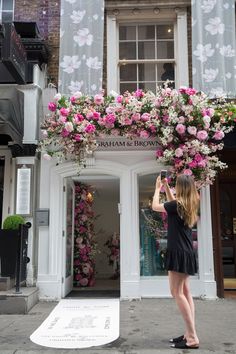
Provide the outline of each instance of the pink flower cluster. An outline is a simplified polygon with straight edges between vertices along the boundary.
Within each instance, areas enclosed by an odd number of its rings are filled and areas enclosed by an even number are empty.
[[[203,184],[210,184],[214,180],[217,169],[227,167],[219,159],[215,153],[224,146],[221,142],[227,132],[234,128],[236,117],[236,106],[231,103],[212,103],[205,94],[194,89],[182,87],[178,90],[167,87],[158,89],[157,94],[140,90],[131,93],[127,92],[121,95],[115,94],[105,97],[102,92],[92,97],[76,93],[69,99],[57,94],[53,102],[48,105],[51,114],[42,125],[43,134],[38,150],[43,152],[46,159],[54,156],[59,158],[63,157],[77,160],[81,165],[81,151],[92,151],[96,149],[96,137],[115,136],[121,136],[129,138],[140,138],[145,139],[156,138],[159,144],[156,154],[157,160],[169,166],[173,176],[179,173],[192,174],[198,183],[199,188]]]
[[[88,196],[91,192],[88,186],[82,183],[77,183],[75,190],[75,205],[74,230],[75,234],[74,255],[74,286],[84,287],[93,286],[95,282],[95,265],[93,257],[95,247],[94,234],[94,213],[92,209],[92,200]]]

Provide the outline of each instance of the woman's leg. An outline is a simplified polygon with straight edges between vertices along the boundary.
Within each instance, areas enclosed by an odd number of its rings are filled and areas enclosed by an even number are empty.
[[[195,327],[195,308],[192,296],[191,294],[189,280],[189,276],[188,276],[185,281],[184,283],[183,292],[189,304],[191,310],[193,322]]]
[[[196,333],[193,314],[193,310],[190,305],[184,293],[184,286],[185,282],[188,277],[188,275],[182,273],[170,271],[168,273],[171,293],[174,298],[185,322],[186,328],[186,336],[187,344],[190,345],[200,344]]]

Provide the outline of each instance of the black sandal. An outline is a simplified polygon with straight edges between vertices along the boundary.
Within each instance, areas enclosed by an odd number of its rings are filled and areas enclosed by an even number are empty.
[[[171,348],[182,349],[199,349],[199,345],[197,345],[191,346],[187,345],[186,340],[183,340],[183,341],[175,343],[171,345]]]
[[[172,343],[178,343],[184,340],[185,339],[183,334],[182,336],[181,334],[181,336],[174,338],[170,339],[169,342]]]

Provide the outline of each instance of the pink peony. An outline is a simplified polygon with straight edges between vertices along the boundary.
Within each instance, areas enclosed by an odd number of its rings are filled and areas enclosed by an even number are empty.
[[[199,165],[198,164],[196,160],[194,160],[189,163],[188,164],[189,167],[191,168],[195,168]]]
[[[208,134],[207,131],[203,130],[199,131],[197,133],[197,138],[202,141],[206,140],[208,138]]]
[[[195,161],[198,162],[202,161],[203,159],[202,155],[200,153],[196,153],[195,157]]]
[[[60,110],[60,114],[65,117],[67,117],[69,115],[70,111],[68,108],[66,108],[62,107]]]
[[[185,133],[186,129],[186,126],[180,123],[178,124],[177,124],[176,128],[175,128],[177,132],[181,135]]]
[[[194,135],[195,136],[197,132],[197,128],[194,126],[189,126],[188,128],[187,126],[187,131],[190,135]]]
[[[79,114],[75,114],[74,117],[74,118],[76,121],[77,122],[81,122],[85,119],[83,115]]]
[[[94,103],[98,105],[100,105],[104,103],[104,99],[103,95],[100,94],[96,94],[94,97]]]
[[[88,124],[85,128],[85,132],[89,134],[93,134],[95,132],[96,128],[93,124]]]
[[[64,116],[60,116],[58,120],[59,123],[65,123],[67,120],[68,119]]]
[[[109,114],[105,117],[104,121],[105,119],[105,124],[107,128],[113,128],[114,126],[114,124],[116,120],[116,116],[113,114]]]
[[[148,113],[143,113],[141,116],[141,120],[145,121],[145,122],[149,120],[150,118],[150,114]]]
[[[159,158],[163,156],[163,150],[162,149],[158,149],[157,148],[156,153],[157,158]]]
[[[175,151],[175,156],[179,158],[179,157],[183,156],[183,150],[181,148],[177,148]]]
[[[144,139],[146,139],[151,135],[145,130],[141,130],[140,133],[140,137]]]
[[[140,98],[144,96],[144,94],[142,90],[141,89],[137,89],[139,90],[136,90],[134,94],[136,96],[134,97]]]
[[[57,105],[53,102],[49,102],[48,107],[49,110],[53,112],[56,111],[57,107]]]
[[[137,122],[138,121],[139,121],[141,117],[140,114],[141,113],[134,113],[131,118],[132,118],[132,120]]]
[[[213,137],[215,140],[219,140],[223,139],[225,135],[223,131],[221,130],[217,130],[214,135]]]
[[[180,116],[178,119],[178,123],[185,123],[185,119],[186,120],[184,116]]]
[[[207,161],[203,159],[198,163],[198,167],[205,168],[207,164]]]
[[[68,130],[64,129],[63,129],[61,133],[62,138],[63,137],[65,137],[69,136],[70,132]]]
[[[93,111],[93,118],[94,120],[98,120],[100,117],[100,113],[95,111],[94,113]]]

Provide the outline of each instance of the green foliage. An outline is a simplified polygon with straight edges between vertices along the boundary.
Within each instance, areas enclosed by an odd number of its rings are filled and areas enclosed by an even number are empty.
[[[3,223],[3,229],[7,229],[16,230],[18,229],[20,224],[25,224],[26,222],[24,218],[22,216],[18,215],[11,215],[7,217],[6,218]]]

